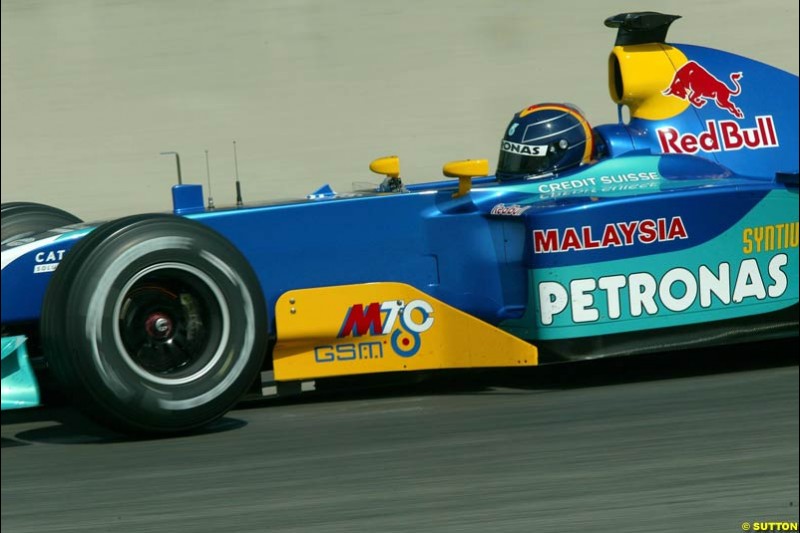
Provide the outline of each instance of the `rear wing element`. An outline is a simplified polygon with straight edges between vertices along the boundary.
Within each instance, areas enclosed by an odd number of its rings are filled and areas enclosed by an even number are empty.
[[[671,15],[654,12],[632,12],[615,15],[606,19],[605,26],[618,29],[615,46],[634,45],[652,43],[665,43],[666,37],[669,27],[673,21],[681,17],[677,15]]]

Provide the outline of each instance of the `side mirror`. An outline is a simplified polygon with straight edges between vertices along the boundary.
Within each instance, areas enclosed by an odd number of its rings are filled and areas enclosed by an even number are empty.
[[[376,159],[370,163],[369,168],[372,172],[385,175],[390,178],[398,178],[400,171],[399,157],[395,155],[391,156],[387,156]]]
[[[443,168],[443,174],[447,177],[454,177],[459,179],[459,187],[457,192],[453,194],[453,198],[457,198],[468,194],[471,189],[471,181],[473,177],[481,177],[489,175],[489,169],[488,160],[484,159],[471,160],[452,161],[445,164]]]

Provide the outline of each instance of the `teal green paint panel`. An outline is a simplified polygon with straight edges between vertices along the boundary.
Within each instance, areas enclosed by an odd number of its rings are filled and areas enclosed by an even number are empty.
[[[22,336],[2,337],[2,410],[18,409],[38,406],[40,401],[38,385],[28,358],[26,347],[26,337]]]
[[[798,302],[798,203],[796,193],[778,190],[769,194],[737,223],[710,241],[679,251],[597,263],[529,270],[529,300],[525,316],[502,323],[503,329],[525,338],[547,340],[594,336],[686,325],[767,313],[784,309]]]

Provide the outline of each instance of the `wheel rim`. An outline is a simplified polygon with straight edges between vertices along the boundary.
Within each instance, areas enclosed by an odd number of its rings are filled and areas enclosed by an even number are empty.
[[[199,379],[213,368],[225,352],[230,332],[230,319],[225,299],[220,288],[212,278],[196,267],[180,263],[163,263],[151,266],[139,272],[125,284],[115,305],[113,320],[115,341],[120,354],[131,369],[147,380],[164,385],[178,385]]]

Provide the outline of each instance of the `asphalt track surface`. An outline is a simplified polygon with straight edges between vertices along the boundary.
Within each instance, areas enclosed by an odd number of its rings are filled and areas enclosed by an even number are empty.
[[[741,522],[798,520],[798,347],[797,340],[709,352],[686,352],[554,366],[511,372],[436,374],[426,382],[244,405],[204,432],[178,438],[128,441],[86,421],[68,405],[2,414],[2,531],[16,533],[54,531],[195,531],[364,532],[409,531],[613,532],[742,531]]]

